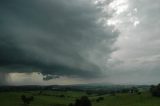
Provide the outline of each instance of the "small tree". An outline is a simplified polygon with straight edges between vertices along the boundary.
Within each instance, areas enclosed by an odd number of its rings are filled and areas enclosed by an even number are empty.
[[[34,99],[34,97],[33,96],[27,97],[24,95],[23,96],[22,94],[21,99],[24,104],[25,105],[29,105],[31,101],[35,100]]]
[[[87,96],[82,96],[80,100],[80,106],[92,106],[91,102],[88,98]]]
[[[76,99],[75,104],[72,106],[92,106],[91,102],[87,96],[82,96],[80,99]],[[69,104],[69,106],[73,105],[71,104]]]
[[[27,96],[23,95],[21,97],[22,102],[25,104],[26,104],[26,97]]]

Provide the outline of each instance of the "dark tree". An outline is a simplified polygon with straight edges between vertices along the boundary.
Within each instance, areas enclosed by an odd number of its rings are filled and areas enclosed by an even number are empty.
[[[143,94],[139,91],[139,92],[136,93],[139,95]]]
[[[80,106],[81,105],[81,101],[78,99],[76,99],[75,104],[74,106]]]
[[[92,106],[91,102],[88,98],[87,96],[82,96],[80,100],[80,106]]]
[[[34,98],[33,96],[27,97],[24,95],[22,95],[21,98],[22,102],[26,105],[29,105],[32,100],[33,102]]]
[[[96,99],[96,102],[100,102],[100,100],[98,99]]]
[[[160,97],[160,84],[159,84],[156,86],[152,85],[150,88],[150,93],[151,91],[152,96]]]
[[[26,97],[27,96],[23,95],[21,97],[22,102],[25,104],[26,104]]]
[[[100,97],[96,99],[96,102],[100,102],[100,101],[104,100],[104,97]]]
[[[59,95],[59,97],[63,97],[62,98],[66,96],[64,95]]]
[[[70,104],[67,105],[69,106],[92,106],[92,104],[88,97],[87,96],[83,96],[79,99],[76,99],[74,104],[70,103]]]

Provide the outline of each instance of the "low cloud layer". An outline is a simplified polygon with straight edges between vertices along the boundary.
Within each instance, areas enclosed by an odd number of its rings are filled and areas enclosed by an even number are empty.
[[[106,62],[110,55],[114,50],[112,46],[118,36],[117,32],[113,31],[113,27],[106,26],[105,24],[98,20],[107,19],[110,17],[107,13],[103,13],[101,8],[98,8],[94,2],[90,0],[26,0],[0,0],[0,15],[1,13],[0,22],[1,22],[0,27],[0,67],[0,71],[9,73],[16,72],[24,73],[27,72],[39,72],[45,75],[77,77],[84,78],[94,78],[102,76],[105,70],[106,66]]]

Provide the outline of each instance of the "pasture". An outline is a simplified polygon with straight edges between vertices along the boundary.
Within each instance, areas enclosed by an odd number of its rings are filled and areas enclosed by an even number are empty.
[[[136,94],[125,93],[121,93],[114,95],[104,94],[106,95],[95,95],[97,94],[88,95],[84,92],[76,91],[44,91],[40,94],[39,95],[39,91],[28,91],[24,92],[0,92],[0,106],[23,106],[23,103],[21,99],[21,95],[32,96],[30,95],[34,96],[34,100],[35,101],[31,102],[30,106],[68,106],[69,103],[74,103],[76,99],[77,99],[84,95],[88,96],[92,103],[92,106],[158,106],[160,103],[160,98],[154,97],[152,97],[150,93],[146,92],[144,92],[141,94],[140,95]],[[95,100],[99,97],[103,97],[104,99],[98,102]]]

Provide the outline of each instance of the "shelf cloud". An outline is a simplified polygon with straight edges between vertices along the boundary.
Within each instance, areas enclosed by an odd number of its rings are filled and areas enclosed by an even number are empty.
[[[53,76],[66,76],[71,77],[90,78],[94,78],[103,76],[104,66],[105,68],[105,62],[110,56],[110,55],[114,50],[112,46],[116,40],[118,36],[118,32],[114,31],[113,27],[105,25],[106,24],[101,22],[98,20],[107,19],[111,16],[104,12],[90,0],[26,0],[0,0],[0,15],[1,13],[0,21],[2,22],[0,25],[0,33],[0,72],[15,73],[15,72],[22,73],[40,72],[44,75]]]

